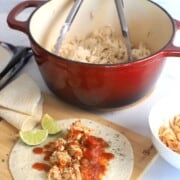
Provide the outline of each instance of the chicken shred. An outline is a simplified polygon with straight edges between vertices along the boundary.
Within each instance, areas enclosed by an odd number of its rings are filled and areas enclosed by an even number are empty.
[[[50,143],[50,147],[48,147],[52,150],[54,150],[49,159],[49,162],[52,166],[48,173],[47,178],[47,180],[82,180],[82,178],[80,170],[80,159],[82,158],[83,154],[83,150],[81,146],[80,141],[81,141],[92,132],[92,130],[88,128],[82,126],[80,120],[73,123],[66,136],[66,138],[59,138],[55,141]]]
[[[52,142],[50,142],[44,146],[46,152],[50,152],[49,156],[48,156],[47,160],[50,166],[50,168],[47,174],[47,180],[84,180],[82,179],[91,180],[98,180],[102,180],[105,171],[108,164],[108,161],[114,157],[114,155],[110,153],[105,153],[104,148],[108,147],[108,144],[101,138],[96,137],[91,134],[95,131],[91,129],[83,126],[80,120],[73,122],[69,130],[68,131],[64,138],[61,137]],[[95,173],[94,178],[91,174]],[[100,171],[100,169],[103,170],[104,171]]]

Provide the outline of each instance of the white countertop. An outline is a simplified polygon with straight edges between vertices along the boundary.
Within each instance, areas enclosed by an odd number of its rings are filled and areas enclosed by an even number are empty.
[[[148,115],[151,108],[154,103],[158,100],[165,96],[180,92],[180,58],[167,58],[166,64],[156,85],[152,93],[146,98],[141,102],[133,106],[128,107],[107,112],[93,112],[105,118],[110,121],[114,122],[130,129],[148,137],[150,137],[150,134],[148,124]],[[11,43],[15,45],[29,45],[29,41],[27,36],[20,32],[9,28],[7,25],[6,20],[7,15],[12,8],[18,3],[23,0],[0,0],[0,41],[3,41]],[[158,157],[156,161],[152,165],[145,174],[142,179],[145,180],[153,179],[154,180],[173,180],[180,180],[180,170],[176,169],[163,160],[161,157]],[[37,66],[33,58],[33,60],[29,62],[22,72],[25,72],[32,76],[33,79],[37,81],[42,91],[46,92],[51,93],[45,84],[41,76]],[[180,0],[153,0],[158,3],[163,7],[170,13],[173,18],[180,20]],[[178,33],[175,42],[180,45],[180,33]],[[23,14],[24,17],[28,16],[29,11],[24,11]]]

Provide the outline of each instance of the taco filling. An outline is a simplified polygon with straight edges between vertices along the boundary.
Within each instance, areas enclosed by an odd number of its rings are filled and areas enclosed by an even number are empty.
[[[47,179],[50,180],[60,179],[67,180],[71,179],[74,180],[101,180],[105,173],[106,172],[109,161],[115,157],[112,153],[106,152],[106,148],[110,145],[102,138],[91,135],[92,130],[83,126],[80,120],[74,122],[71,126],[64,138],[61,137],[54,141],[47,144],[42,147],[42,149],[38,148],[33,148],[33,152],[37,154],[44,154],[44,159],[47,163],[42,164],[41,162],[34,163],[33,168],[40,170],[44,170],[48,171]]]
[[[46,142],[45,142],[40,146],[28,146],[19,140],[13,148],[9,160],[9,167],[14,180],[35,180],[33,179],[44,180],[46,179],[51,180],[106,180],[115,179],[122,180],[130,178],[133,170],[133,165],[134,161],[133,152],[131,145],[127,138],[120,132],[110,127],[94,121],[86,119],[65,119],[56,122],[63,128],[62,133],[53,136],[49,136]]]

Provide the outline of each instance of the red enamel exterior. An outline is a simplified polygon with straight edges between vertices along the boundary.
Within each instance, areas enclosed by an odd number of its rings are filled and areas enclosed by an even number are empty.
[[[26,1],[16,6],[10,13],[8,17],[8,22],[9,26],[28,34],[37,63],[44,79],[50,89],[60,98],[66,101],[83,107],[94,108],[109,108],[127,105],[136,101],[144,96],[152,90],[160,74],[165,62],[164,58],[168,56],[180,56],[180,48],[174,46],[171,42],[167,42],[167,46],[159,52],[152,56],[136,62],[126,64],[106,65],[96,65],[81,63],[64,59],[50,53],[35,42],[32,36],[29,32],[28,25],[28,21],[24,22],[18,22],[15,18],[22,10],[28,7],[37,7],[45,3],[41,1]],[[174,25],[174,34],[180,27],[180,22],[178,21],[172,20]]]
[[[62,99],[63,99],[76,104],[95,107],[115,107],[119,106],[126,105],[135,101],[142,97],[152,89],[162,69],[164,62],[160,54],[151,58],[147,61],[141,62],[140,61],[132,64],[108,66],[103,66],[84,64],[71,61],[67,61],[54,56],[53,59],[51,54],[49,54],[45,51],[37,46],[36,44],[32,43],[32,47],[34,51],[36,58],[38,64],[41,72],[45,80],[52,91]]]

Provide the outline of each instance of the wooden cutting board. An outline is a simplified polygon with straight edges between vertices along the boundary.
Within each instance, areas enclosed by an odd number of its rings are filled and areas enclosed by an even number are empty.
[[[48,113],[57,119],[72,118],[85,118],[93,120],[111,127],[122,133],[128,138],[132,145],[134,153],[134,167],[131,179],[139,179],[147,169],[156,157],[157,153],[153,146],[151,141],[147,138],[143,136],[129,130],[125,128],[110,122],[100,117],[85,111],[79,108],[72,106],[61,101],[56,99],[55,97],[48,95],[44,95],[45,99],[44,104],[44,113]],[[4,120],[0,120],[0,180],[11,180],[12,178],[8,168],[8,158],[12,148],[16,141],[18,137],[17,138],[18,131]]]

